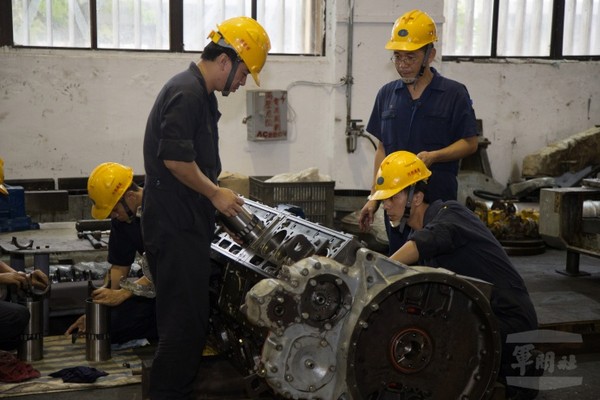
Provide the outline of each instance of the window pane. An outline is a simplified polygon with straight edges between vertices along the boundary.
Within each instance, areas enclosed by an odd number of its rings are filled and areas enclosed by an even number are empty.
[[[251,0],[185,0],[183,12],[184,14],[184,47],[186,51],[201,51],[208,42],[207,37],[210,32],[216,29],[216,24],[221,22],[226,19],[238,16],[251,16]]]
[[[552,0],[499,0],[499,13],[497,51],[497,56],[524,56],[533,57],[538,56],[545,57],[550,55],[551,26],[552,22]]]
[[[563,54],[576,56],[595,55],[600,55],[600,0],[566,0],[565,5],[565,17],[563,35]]]
[[[315,0],[258,0],[256,13],[257,19],[268,33],[271,40],[271,53],[300,54],[313,54],[320,55],[322,51],[324,8],[323,1]],[[207,43],[207,35],[215,28],[217,23],[231,17],[252,15],[251,0],[184,0],[184,46],[186,51],[201,51]]]
[[[97,0],[98,48],[133,49],[169,49],[169,0]]]
[[[13,22],[13,33],[15,45],[34,46],[63,47],[90,47],[89,0],[12,0]]]
[[[446,0],[444,6],[445,23],[443,29],[443,49],[442,54],[445,56],[487,56],[491,55],[491,41],[493,9],[493,0],[460,0],[452,1]]]
[[[264,26],[270,37],[272,53],[299,54],[307,54],[318,55],[322,54],[323,23],[324,13],[323,2],[318,0],[257,0],[257,20]]]

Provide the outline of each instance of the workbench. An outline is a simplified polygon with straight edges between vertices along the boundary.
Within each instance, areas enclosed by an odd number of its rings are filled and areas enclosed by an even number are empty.
[[[107,257],[107,247],[108,237],[103,238],[103,247],[98,249],[94,248],[91,242],[83,238],[79,239],[75,221],[70,222],[59,222],[41,223],[38,229],[0,233],[0,258],[14,269],[20,271],[33,267],[41,270],[50,277],[50,265],[63,264],[75,264],[81,262],[105,262]],[[79,315],[85,311],[84,303],[87,293],[87,280],[67,282],[53,282],[48,296],[44,301],[44,333],[47,334],[49,330],[49,318],[53,316],[72,315]]]

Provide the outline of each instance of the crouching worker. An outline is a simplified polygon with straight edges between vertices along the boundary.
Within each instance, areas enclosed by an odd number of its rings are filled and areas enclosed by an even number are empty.
[[[88,194],[93,204],[91,212],[93,218],[100,219],[111,218],[111,229],[108,247],[108,261],[111,265],[109,275],[110,286],[102,287],[93,291],[91,296],[94,302],[112,307],[110,314],[110,336],[112,344],[123,344],[134,340],[143,339],[153,340],[157,338],[154,287],[147,268],[143,268],[144,276],[133,282],[126,279],[137,254],[143,255],[144,249],[141,231],[139,210],[141,209],[143,189],[133,182],[133,168],[116,163],[109,162],[98,165],[92,172],[88,180]],[[67,329],[66,335],[85,332],[85,314]]]
[[[517,272],[503,248],[490,231],[474,213],[456,201],[435,201],[428,204],[426,179],[432,174],[423,162],[414,154],[404,151],[398,151],[387,156],[381,163],[375,182],[375,190],[369,199],[381,201],[394,229],[403,230],[407,224],[413,230],[407,242],[390,257],[395,260],[408,265],[414,264],[444,268],[461,275],[477,278],[493,284],[490,303],[499,325],[502,347],[501,363],[498,380],[506,385],[506,376],[519,376],[519,369],[510,366],[518,361],[513,354],[514,346],[506,343],[506,335],[538,329],[537,316],[522,277]],[[506,386],[506,399],[532,399],[536,397],[537,391],[516,387]],[[533,369],[527,375],[536,375]]]

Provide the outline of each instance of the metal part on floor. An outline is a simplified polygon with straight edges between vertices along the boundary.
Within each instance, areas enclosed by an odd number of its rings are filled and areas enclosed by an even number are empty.
[[[580,255],[584,254],[595,257],[600,257],[600,179],[585,179],[586,186],[570,188],[561,188],[543,189],[540,193],[540,224],[539,229],[541,237],[550,245],[567,251],[566,268],[557,272],[572,277],[588,275],[589,273],[580,270],[579,265]]]

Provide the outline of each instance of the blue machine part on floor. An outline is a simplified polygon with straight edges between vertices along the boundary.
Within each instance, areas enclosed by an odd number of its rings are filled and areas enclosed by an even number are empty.
[[[0,232],[5,232],[26,230],[33,229],[39,229],[39,224],[31,221],[30,217],[26,215],[25,208],[25,201],[24,188],[19,186],[13,186],[5,185],[8,191],[8,196],[0,196]]]

